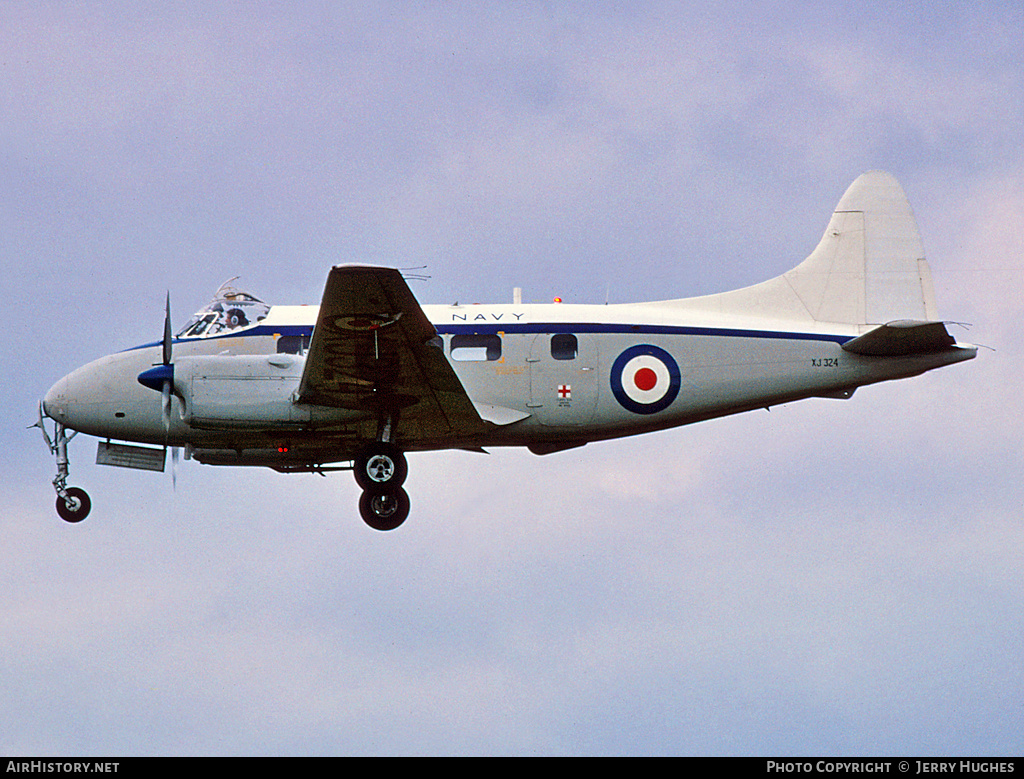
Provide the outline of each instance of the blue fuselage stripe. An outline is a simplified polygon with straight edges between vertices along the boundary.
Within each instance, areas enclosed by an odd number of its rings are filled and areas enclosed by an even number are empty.
[[[461,324],[434,324],[440,335],[463,334],[535,334],[558,333],[648,335],[673,335],[715,337],[769,339],[831,342],[842,345],[855,336],[770,330],[667,325],[588,323],[575,322],[513,323],[480,323]],[[313,330],[313,325],[283,325],[279,326],[263,326],[202,338],[174,339],[173,343],[192,343],[240,337],[264,337],[272,335],[291,336],[310,336]],[[160,346],[160,340],[134,347],[125,351]]]
[[[854,336],[750,329],[717,328],[670,325],[589,323],[521,323],[495,324],[487,323],[434,325],[440,334],[461,334],[468,333],[491,334],[503,333],[510,334],[573,333],[580,334],[675,335],[745,338],[827,341],[843,344]]]

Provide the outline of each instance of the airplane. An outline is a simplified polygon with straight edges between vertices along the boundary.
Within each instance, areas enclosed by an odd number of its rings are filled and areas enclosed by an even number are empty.
[[[89,514],[92,500],[84,490],[69,486],[68,442],[79,433],[99,437],[96,463],[163,472],[168,448],[206,465],[268,467],[284,473],[322,473],[351,469],[362,492],[358,510],[368,526],[380,531],[397,529],[409,515],[406,452],[522,446],[541,456],[594,442],[655,431],[812,397],[848,399],[859,386],[914,376],[976,357],[977,346],[958,343],[938,317],[931,277],[913,213],[901,185],[888,173],[873,170],[857,178],[841,198],[817,247],[802,263],[778,277],[742,289],[691,298],[629,304],[524,304],[517,289],[510,305],[420,305],[399,269],[343,264],[329,270],[320,306],[272,306],[228,284],[174,336],[167,295],[163,339],[94,360],[56,382],[40,404],[38,426],[56,461],[56,511],[66,522],[79,522]],[[43,418],[53,421],[51,437]]]

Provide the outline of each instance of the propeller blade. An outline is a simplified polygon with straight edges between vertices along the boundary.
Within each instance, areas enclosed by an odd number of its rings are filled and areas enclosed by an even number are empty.
[[[170,310],[169,291],[167,293],[165,308],[165,316],[163,340],[163,365],[170,365],[172,357],[172,334],[170,314]]]
[[[172,331],[171,324],[169,290],[166,295],[165,308],[165,315],[162,356],[164,366],[171,366],[171,376],[164,378],[161,388],[162,400],[162,413],[165,431],[170,431],[171,397],[173,387],[172,342]]]
[[[170,380],[166,379],[163,383],[161,388],[162,400],[162,413],[165,431],[169,430],[170,425],[171,407],[171,396],[172,384]]]

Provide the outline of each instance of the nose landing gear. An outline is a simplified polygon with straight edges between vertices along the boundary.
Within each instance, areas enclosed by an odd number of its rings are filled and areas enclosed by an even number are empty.
[[[42,404],[40,405],[39,420],[34,426],[39,427],[46,443],[56,460],[57,474],[52,483],[57,494],[56,511],[61,518],[70,523],[76,523],[85,519],[91,511],[91,500],[85,491],[77,487],[67,487],[67,480],[69,473],[69,462],[67,452],[67,444],[78,433],[74,430],[68,435],[62,423],[55,421],[53,439],[49,436],[44,425]]]

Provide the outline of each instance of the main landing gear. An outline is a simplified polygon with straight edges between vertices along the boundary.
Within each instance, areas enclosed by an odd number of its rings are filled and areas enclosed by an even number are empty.
[[[356,482],[364,490],[359,502],[360,514],[367,525],[376,530],[384,531],[393,530],[402,524],[408,516],[410,508],[409,497],[402,487],[408,472],[407,462],[403,453],[392,445],[378,442],[354,461],[354,473]]]
[[[67,487],[66,483],[69,473],[69,463],[67,451],[67,444],[78,432],[73,430],[69,436],[61,422],[54,422],[54,435],[52,440],[44,427],[42,408],[40,407],[39,421],[34,425],[41,429],[45,442],[56,460],[57,474],[52,482],[57,494],[56,503],[56,510],[60,518],[70,523],[76,523],[85,519],[91,511],[91,500],[85,491],[77,487]]]

